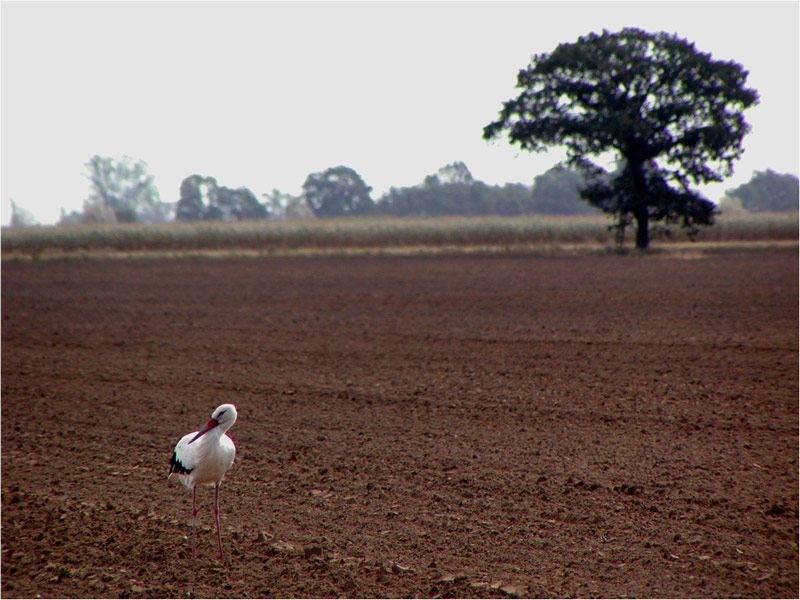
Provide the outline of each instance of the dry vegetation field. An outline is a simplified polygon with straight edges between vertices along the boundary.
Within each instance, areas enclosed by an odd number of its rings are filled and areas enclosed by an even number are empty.
[[[524,217],[442,218],[431,219],[361,218],[272,222],[268,221],[181,223],[153,225],[6,228],[2,234],[3,258],[91,257],[126,256],[178,253],[198,255],[225,252],[243,252],[267,255],[309,253],[407,252],[414,251],[538,250],[571,247],[596,248],[610,247],[614,242],[614,234],[608,230],[612,220],[605,216],[573,217],[528,216]],[[798,237],[798,213],[741,214],[721,215],[714,227],[702,230],[695,240],[700,243],[728,243],[762,241],[796,242]],[[659,236],[656,226],[653,246],[686,242],[688,237],[674,226],[671,236]]]

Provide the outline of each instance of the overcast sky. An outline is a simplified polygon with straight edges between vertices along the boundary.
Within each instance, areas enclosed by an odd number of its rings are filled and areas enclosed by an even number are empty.
[[[746,84],[759,90],[762,103],[744,114],[754,130],[744,140],[746,151],[731,180],[701,190],[716,202],[725,190],[748,181],[756,169],[798,174],[799,2],[261,2],[1,2],[1,167],[2,223],[8,223],[11,199],[43,223],[57,222],[61,208],[78,211],[89,192],[85,164],[93,154],[118,158],[126,155],[146,162],[163,201],[176,201],[181,180],[193,174],[215,177],[221,186],[250,188],[258,197],[275,189],[297,195],[308,174],[343,164],[356,170],[378,196],[389,188],[414,185],[449,162],[464,161],[476,178],[490,184],[527,183],[564,158],[560,150],[539,154],[523,152],[503,141],[482,141],[482,128],[495,119],[503,101],[513,98],[517,71],[529,64],[531,56],[593,31],[616,31],[627,26],[679,34],[718,60],[735,60],[751,73]]]

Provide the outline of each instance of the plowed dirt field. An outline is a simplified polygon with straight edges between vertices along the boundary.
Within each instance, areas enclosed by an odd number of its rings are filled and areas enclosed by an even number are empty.
[[[619,256],[590,254],[201,259],[18,263],[2,264],[2,597],[621,597],[798,597],[798,251],[792,248]],[[172,448],[180,436],[203,425],[218,403],[236,403],[240,419],[229,433],[238,446],[237,459],[220,489],[225,561],[217,561],[210,488],[201,490],[199,557],[191,560],[191,492],[166,478]]]

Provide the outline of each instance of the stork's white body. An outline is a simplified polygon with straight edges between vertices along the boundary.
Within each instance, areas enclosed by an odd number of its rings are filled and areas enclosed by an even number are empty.
[[[219,558],[222,559],[222,551],[218,502],[218,493],[221,482],[234,461],[236,451],[234,442],[225,432],[236,422],[237,412],[233,404],[223,404],[212,413],[212,418],[203,429],[187,434],[181,438],[175,447],[170,466],[169,478],[175,475],[183,485],[192,490],[193,498],[192,516],[193,520],[193,557],[196,557],[196,485],[215,486],[214,509],[218,540]]]
[[[211,486],[220,483],[234,462],[236,450],[232,439],[218,427],[205,434],[191,445],[188,443],[198,435],[198,431],[187,434],[180,439],[174,450],[175,460],[181,464],[190,473],[182,473],[178,470],[171,471],[169,478],[176,476],[183,485],[190,489],[199,484]]]

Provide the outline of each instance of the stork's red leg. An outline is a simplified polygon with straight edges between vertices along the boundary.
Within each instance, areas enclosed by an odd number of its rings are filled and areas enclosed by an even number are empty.
[[[192,556],[194,558],[196,558],[196,517],[197,513],[196,502],[196,485],[193,485],[192,489],[193,491],[193,495],[192,499],[193,503],[192,510],[193,535]]]
[[[220,483],[218,481],[215,485],[214,510],[217,531],[218,545],[219,555],[219,559],[222,560],[223,556],[222,549],[220,527],[219,515],[218,500],[218,492]]]

